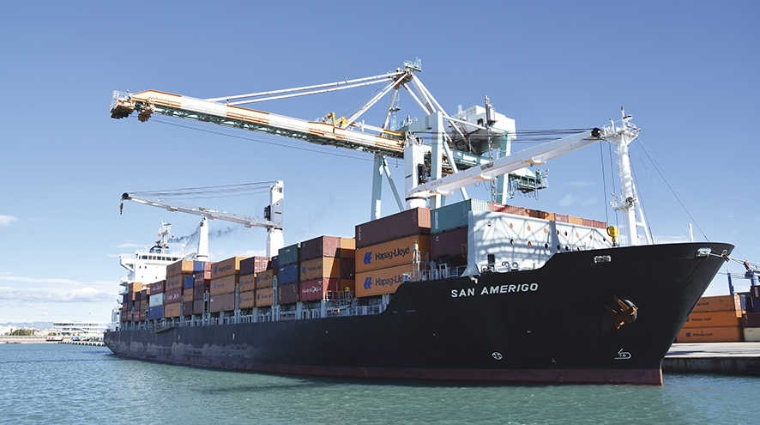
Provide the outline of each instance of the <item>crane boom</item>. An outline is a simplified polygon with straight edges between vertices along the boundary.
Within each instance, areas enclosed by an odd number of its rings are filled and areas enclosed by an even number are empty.
[[[261,227],[266,228],[268,233],[266,255],[270,257],[276,255],[277,251],[284,246],[282,223],[283,213],[283,181],[276,181],[270,188],[270,204],[264,210],[265,219],[261,219],[227,212],[203,207],[186,206],[169,203],[157,198],[134,196],[126,192],[121,195],[121,210],[125,201],[130,201],[142,204],[165,209],[171,212],[181,212],[194,215],[202,216],[203,218],[200,224],[201,229],[197,256],[203,258],[208,257],[208,231],[207,220],[221,220],[241,224],[247,227]]]

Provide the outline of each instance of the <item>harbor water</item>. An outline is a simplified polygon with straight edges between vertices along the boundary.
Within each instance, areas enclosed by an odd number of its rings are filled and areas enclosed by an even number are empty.
[[[477,386],[367,382],[289,377],[217,371],[121,359],[112,355],[108,348],[54,344],[1,344],[0,349],[0,424],[212,424],[217,425],[234,423],[287,424],[503,424],[757,424],[760,378],[707,375],[665,375],[664,387],[549,385],[519,386]]]

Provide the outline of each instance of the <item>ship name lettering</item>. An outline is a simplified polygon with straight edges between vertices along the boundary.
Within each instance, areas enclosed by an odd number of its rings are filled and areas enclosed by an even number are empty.
[[[474,296],[475,294],[475,288],[466,288],[468,289],[455,290],[457,289],[451,290],[451,297],[454,298],[461,297]]]

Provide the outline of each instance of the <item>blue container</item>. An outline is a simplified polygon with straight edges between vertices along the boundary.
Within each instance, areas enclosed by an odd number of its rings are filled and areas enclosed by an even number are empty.
[[[194,261],[193,264],[193,273],[205,271],[206,263],[207,262],[199,261]]]
[[[431,234],[436,234],[468,226],[469,214],[470,211],[477,212],[490,211],[489,202],[476,199],[470,199],[438,208],[431,211]]]
[[[281,266],[279,267],[278,272],[277,280],[278,284],[282,284],[297,283],[299,279],[299,266],[297,263]]]
[[[195,279],[193,275],[189,275],[184,277],[183,285],[184,289],[191,289],[194,287],[194,283]]]
[[[150,307],[147,312],[146,318],[149,320],[158,319],[163,318],[164,314],[164,306],[162,305],[160,306]]]

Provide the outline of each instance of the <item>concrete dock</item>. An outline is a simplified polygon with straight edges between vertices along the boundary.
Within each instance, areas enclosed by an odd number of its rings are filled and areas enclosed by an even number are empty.
[[[738,342],[734,343],[679,343],[673,344],[663,361],[662,367],[663,373],[699,373],[750,376],[760,376],[760,342]]]

